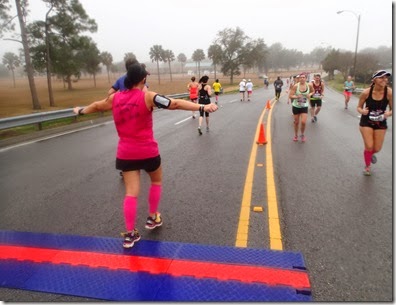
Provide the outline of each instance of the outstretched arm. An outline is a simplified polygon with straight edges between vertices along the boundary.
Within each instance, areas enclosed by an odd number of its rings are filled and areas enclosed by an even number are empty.
[[[213,112],[217,110],[217,105],[210,103],[212,104],[203,105],[194,103],[181,99],[175,99],[166,97],[150,91],[145,94],[145,98],[146,106],[150,109],[155,107],[162,108],[170,110],[182,110],[197,111],[202,108],[205,112]]]
[[[112,108],[112,103],[114,95],[115,94],[112,94],[105,99],[98,101],[96,101],[85,107],[74,107],[73,109],[74,113],[82,115],[91,113],[109,110],[113,109]]]

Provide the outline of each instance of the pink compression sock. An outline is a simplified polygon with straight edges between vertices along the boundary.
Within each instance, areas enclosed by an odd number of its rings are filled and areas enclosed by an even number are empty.
[[[149,213],[152,214],[156,213],[158,209],[159,204],[161,197],[161,193],[162,187],[163,186],[159,185],[152,184],[150,187],[148,200],[149,204]]]
[[[374,151],[372,151],[364,150],[364,158],[366,166],[366,167],[370,166],[371,162],[372,154],[373,156]]]
[[[135,223],[137,211],[137,197],[129,196],[125,196],[124,201],[124,213],[125,223],[127,231],[132,231],[135,227]]]

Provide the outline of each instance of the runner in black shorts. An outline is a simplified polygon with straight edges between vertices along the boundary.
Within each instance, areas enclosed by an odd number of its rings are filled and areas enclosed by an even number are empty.
[[[321,77],[319,73],[315,73],[314,76],[314,80],[312,80],[311,84],[313,88],[313,92],[311,97],[310,100],[310,105],[311,107],[310,110],[312,124],[313,123],[317,122],[317,116],[321,109],[324,90],[324,83],[321,79]]]
[[[205,75],[204,74],[199,81],[200,84],[198,88],[199,104],[203,105],[207,105],[211,104],[210,98],[211,94],[211,86],[207,84],[209,77]],[[204,115],[205,115],[206,121],[206,131],[209,132],[209,112],[205,112],[203,108],[200,109],[200,114],[198,131],[199,135],[202,135],[201,127]]]
[[[367,176],[371,176],[371,163],[375,164],[377,161],[375,154],[381,150],[386,132],[387,127],[387,123],[386,119],[392,115],[392,89],[387,86],[389,73],[384,70],[380,70],[373,74],[372,79],[372,85],[361,93],[358,104],[357,110],[361,115],[360,124],[359,128],[363,138],[364,144],[364,154],[365,168],[363,174]],[[387,109],[389,104],[389,111]]]
[[[289,97],[292,101],[292,110],[294,117],[294,134],[293,141],[298,142],[298,134],[299,126],[300,124],[301,141],[304,142],[307,140],[304,134],[305,130],[308,113],[308,102],[311,95],[312,89],[310,84],[306,82],[306,73],[301,73],[299,77],[299,82],[292,87],[289,93]]]
[[[114,121],[118,136],[118,141],[116,157],[116,168],[123,171],[125,194],[123,202],[123,210],[126,232],[122,233],[124,239],[123,248],[131,248],[141,237],[136,227],[137,209],[140,190],[141,170],[145,170],[148,174],[151,183],[148,192],[148,216],[144,228],[151,230],[161,226],[163,222],[162,217],[158,210],[161,199],[162,185],[162,167],[158,144],[154,137],[153,124],[153,111],[154,107],[171,110],[179,109],[191,111],[203,110],[207,112],[213,112],[217,110],[217,106],[213,104],[207,105],[200,105],[180,99],[171,99],[151,91],[143,91],[148,73],[140,63],[136,62],[128,67],[128,71],[124,84],[128,90],[113,94],[103,100],[94,102],[85,107],[77,107],[73,108],[74,113],[81,115],[108,110],[112,110]]]

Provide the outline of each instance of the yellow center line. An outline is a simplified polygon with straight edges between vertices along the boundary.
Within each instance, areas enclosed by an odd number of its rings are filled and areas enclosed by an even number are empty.
[[[283,250],[282,240],[278,210],[277,196],[276,193],[272,155],[271,134],[271,126],[272,112],[270,109],[269,112],[267,122],[267,128],[266,166],[266,182],[267,190],[268,212],[269,230],[270,248],[274,250]],[[247,171],[244,188],[239,220],[235,247],[247,247],[249,222],[251,209],[251,202],[255,167],[257,152],[257,141],[260,130],[261,124],[266,113],[267,108],[265,107],[259,119],[252,147]],[[272,106],[277,102],[275,101]]]
[[[241,206],[239,221],[238,226],[235,247],[247,247],[249,222],[251,206],[251,197],[253,185],[255,164],[256,163],[257,147],[256,140],[258,137],[260,130],[261,123],[263,119],[266,112],[266,108],[265,107],[259,119],[259,122],[256,128],[256,131],[251,151],[245,182]]]
[[[267,190],[268,212],[269,227],[270,243],[270,249],[275,250],[283,250],[281,230],[280,229],[280,223],[279,219],[277,198],[276,191],[274,175],[273,162],[272,154],[271,133],[271,125],[272,111],[269,111],[267,122],[267,133],[266,160],[266,174]],[[276,100],[273,105],[277,102]]]

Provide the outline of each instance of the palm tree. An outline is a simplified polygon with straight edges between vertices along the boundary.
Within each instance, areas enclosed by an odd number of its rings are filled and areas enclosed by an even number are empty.
[[[198,65],[198,76],[200,79],[200,63],[204,58],[205,60],[205,54],[203,50],[202,49],[199,49],[195,50],[192,56],[193,61],[197,63]]]
[[[12,73],[13,81],[13,85],[14,89],[16,87],[15,76],[15,68],[19,67],[21,62],[20,61],[17,55],[11,52],[8,52],[4,54],[2,62]]]
[[[222,54],[223,56],[222,50],[220,46],[216,44],[214,44],[210,46],[208,50],[208,58],[211,59],[214,67],[215,75],[214,73],[214,78],[217,79],[216,73],[217,69],[217,64],[220,64],[222,60]]]
[[[134,53],[130,52],[126,53],[125,52],[124,58],[124,62],[125,62],[129,59],[135,59],[136,61],[136,57]]]
[[[154,45],[154,46],[150,48],[150,53],[149,51],[150,58],[152,61],[152,62],[156,61],[157,65],[158,79],[158,84],[160,84],[160,78],[159,65],[159,61],[162,61],[162,56],[164,51],[161,45]]]
[[[172,83],[172,77],[171,66],[171,62],[175,60],[175,57],[173,51],[169,50],[164,50],[162,56],[162,61],[167,62],[168,62],[170,74],[170,79]]]
[[[183,69],[183,65],[186,63],[187,59],[186,55],[184,53],[180,53],[177,58],[179,60],[177,61],[181,63],[181,69],[182,75],[184,74]]]
[[[100,55],[101,62],[106,66],[107,73],[108,77],[108,81],[110,84],[110,68],[112,64],[113,60],[113,59],[112,55],[108,52],[102,52]]]

